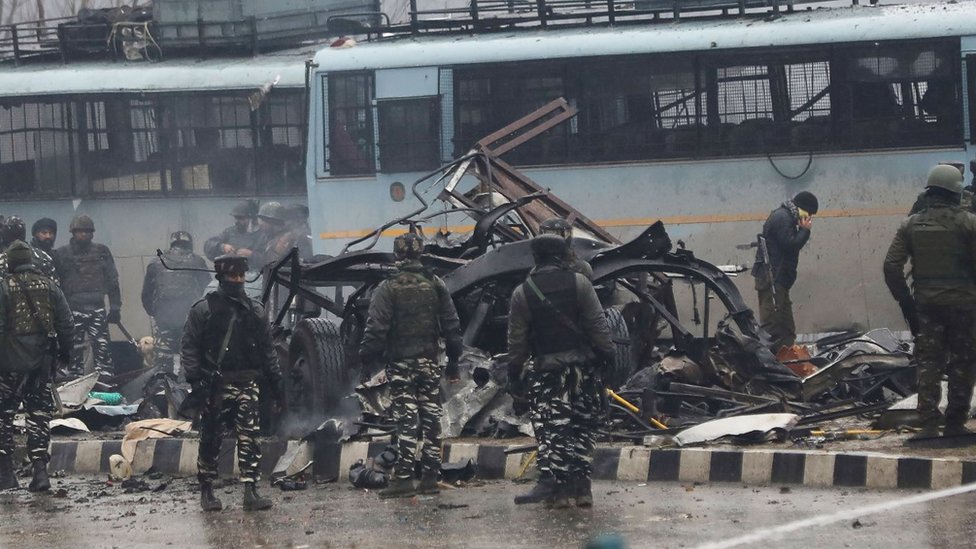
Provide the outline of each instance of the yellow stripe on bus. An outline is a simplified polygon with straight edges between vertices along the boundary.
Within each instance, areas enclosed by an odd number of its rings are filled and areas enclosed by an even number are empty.
[[[699,224],[741,222],[762,222],[768,217],[768,213],[761,213],[692,215],[674,216],[657,218],[653,217],[639,218],[623,218],[595,221],[598,225],[605,228],[616,227],[645,227],[659,220],[668,225]],[[817,213],[816,218],[844,218],[907,215],[907,208],[882,208],[847,210],[825,210]],[[320,233],[320,239],[345,239],[358,238],[368,235],[372,230],[359,230],[324,232]],[[452,234],[461,234],[470,232],[474,230],[474,225],[446,226]],[[382,232],[383,237],[393,237],[401,235],[407,232],[406,228],[390,228]]]

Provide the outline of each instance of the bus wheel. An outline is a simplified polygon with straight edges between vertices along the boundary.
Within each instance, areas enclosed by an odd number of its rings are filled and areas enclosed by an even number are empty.
[[[290,345],[290,363],[284,375],[287,412],[292,419],[306,423],[313,428],[325,418],[326,414],[336,409],[341,398],[345,396],[350,385],[343,363],[343,350],[338,326],[332,320],[321,318],[302,319],[295,327]]]
[[[605,312],[611,338],[614,344],[615,356],[614,362],[610,367],[603,383],[616,390],[625,383],[632,373],[629,330],[624,317],[618,308],[607,308]]]

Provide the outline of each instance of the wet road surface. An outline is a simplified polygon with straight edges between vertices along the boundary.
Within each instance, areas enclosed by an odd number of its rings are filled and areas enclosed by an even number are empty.
[[[229,482],[216,491],[225,504],[224,512],[205,514],[199,511],[195,479],[138,476],[146,485],[128,489],[100,478],[75,476],[55,480],[51,495],[34,496],[25,490],[0,492],[0,547],[106,548],[147,547],[281,548],[362,547],[576,547],[601,534],[615,534],[625,541],[627,547],[692,547],[759,535],[745,546],[810,547],[875,547],[889,549],[915,547],[967,547],[976,545],[976,495],[972,492],[860,516],[858,509],[893,502],[926,492],[824,489],[668,483],[594,482],[595,508],[551,511],[538,506],[514,506],[511,498],[528,487],[507,481],[476,482],[438,495],[396,500],[379,500],[374,493],[353,489],[345,484],[310,484],[306,491],[283,492],[263,486],[277,504],[271,511],[243,513],[240,486]],[[778,535],[769,530],[801,519],[842,512],[844,518]]]

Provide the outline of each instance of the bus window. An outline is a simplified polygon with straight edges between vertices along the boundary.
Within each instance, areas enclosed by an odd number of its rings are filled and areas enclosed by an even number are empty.
[[[40,194],[52,196],[65,196],[71,194],[70,138],[70,104],[65,102],[28,102],[0,104],[0,196],[11,196]]]
[[[374,147],[374,134],[371,103],[373,94],[373,74],[358,73],[354,74],[341,74],[333,73],[328,76],[328,100],[329,110],[328,123],[327,168],[332,175],[343,175],[372,174],[375,170]]]
[[[970,143],[976,143],[976,55],[968,55],[966,58],[966,67],[968,100],[969,132]]]
[[[439,136],[440,120],[440,103],[437,97],[414,98],[377,101],[379,132],[379,159],[382,172],[428,171],[439,166],[440,142]]]

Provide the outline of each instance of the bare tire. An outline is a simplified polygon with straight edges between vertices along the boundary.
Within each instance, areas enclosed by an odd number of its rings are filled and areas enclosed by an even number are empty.
[[[620,310],[616,308],[607,308],[605,312],[611,338],[614,344],[614,354],[615,358],[608,371],[604,381],[609,387],[616,389],[623,385],[631,374],[632,369],[630,347],[630,338],[629,329]]]
[[[343,362],[343,351],[339,329],[335,322],[324,318],[302,319],[295,327],[289,349],[290,363],[285,376],[285,397],[289,415],[314,420],[324,419],[326,415],[336,409],[341,398],[347,394],[351,387]]]

